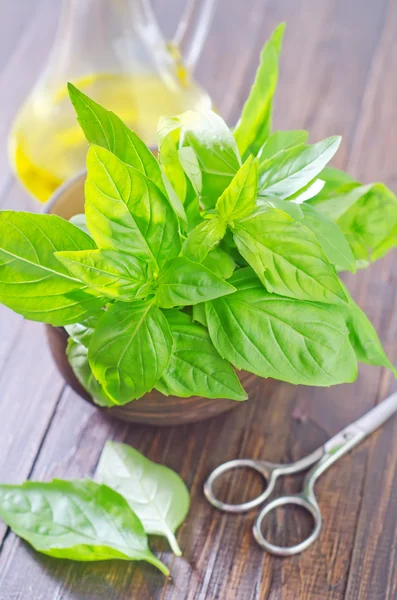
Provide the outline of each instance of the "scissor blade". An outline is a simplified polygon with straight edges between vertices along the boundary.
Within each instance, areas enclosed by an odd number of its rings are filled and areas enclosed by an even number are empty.
[[[393,414],[397,412],[397,392],[395,392],[363,416],[350,425],[358,428],[368,435],[374,431],[390,418]]]

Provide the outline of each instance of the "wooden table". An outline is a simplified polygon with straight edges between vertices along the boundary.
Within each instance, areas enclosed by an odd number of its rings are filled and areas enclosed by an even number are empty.
[[[205,502],[201,488],[206,474],[219,463],[235,457],[264,457],[276,461],[289,461],[301,457],[372,406],[397,387],[391,375],[381,368],[361,367],[357,383],[327,390],[258,382],[254,397],[228,414],[197,425],[164,429],[127,425],[106,419],[64,386],[49,355],[41,324],[30,323],[0,306],[0,482],[21,482],[26,479],[77,478],[93,475],[104,442],[108,439],[128,442],[154,460],[165,463],[180,473],[191,489],[192,509],[178,536],[184,556],[175,560],[164,541],[157,539],[151,544],[172,570],[173,580],[167,580],[151,566],[123,562],[82,564],[47,558],[36,553],[0,524],[0,600],[91,600],[153,599],[295,600],[310,599],[384,600],[397,598],[397,477],[397,419],[391,421],[322,477],[316,489],[325,521],[320,540],[303,555],[284,560],[271,557],[259,549],[250,534],[255,512],[242,516],[222,515]],[[288,21],[275,119],[277,128],[309,128],[312,141],[337,133],[344,135],[335,165],[345,168],[362,181],[383,180],[397,192],[397,3],[390,0],[220,0],[216,16],[197,76],[210,92],[222,112],[233,124],[251,83],[261,47],[273,27],[282,20]],[[39,206],[26,196],[10,172],[6,155],[6,141],[11,119],[39,73],[52,40],[60,3],[54,0],[6,2],[0,2],[0,208],[39,210]],[[355,298],[371,317],[392,360],[397,361],[397,266],[395,252],[368,270],[345,278]],[[279,515],[274,532],[279,539],[300,533],[299,521]],[[158,2],[156,6],[170,30],[182,1]],[[300,481],[290,479],[283,490],[296,491]],[[257,491],[258,482],[254,477],[245,488]],[[240,474],[232,481],[233,489],[239,489]]]

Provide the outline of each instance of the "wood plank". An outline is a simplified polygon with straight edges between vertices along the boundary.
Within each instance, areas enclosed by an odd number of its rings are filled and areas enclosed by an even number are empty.
[[[321,599],[395,597],[395,515],[391,501],[378,501],[382,492],[386,497],[395,491],[391,480],[396,457],[393,423],[340,462],[318,484],[318,498],[326,520],[320,541],[304,555],[283,561],[268,556],[255,545],[250,531],[255,512],[242,516],[221,515],[207,504],[202,495],[202,484],[207,473],[220,462],[239,456],[265,457],[271,460],[291,460],[306,454],[385,395],[392,378],[381,369],[364,367],[356,384],[322,391],[273,382],[268,386],[259,381],[254,397],[231,413],[201,424],[164,430],[129,426],[108,421],[68,390],[63,395],[48,428],[56,383],[40,382],[36,359],[43,349],[29,334],[30,348],[21,342],[12,359],[12,373],[43,387],[35,395],[42,403],[46,391],[51,389],[48,412],[33,427],[44,439],[40,452],[28,439],[28,457],[17,458],[30,420],[13,446],[7,445],[12,475],[24,480],[26,465],[31,464],[33,478],[80,477],[93,473],[103,443],[109,438],[127,441],[151,457],[178,470],[192,489],[192,510],[178,537],[185,557],[174,560],[161,540],[153,545],[173,567],[173,581],[167,581],[151,567],[120,563],[80,565],[41,557],[11,535],[6,538],[0,560],[0,597],[36,600],[93,598],[97,600],[133,598],[179,599]],[[279,3],[274,0],[261,7],[255,3],[255,17],[247,26],[247,55],[239,59],[232,85],[241,88],[241,103],[256,65],[256,55],[273,23],[288,15],[291,20],[284,61],[289,75],[282,75],[280,84],[281,108],[276,115],[276,123],[283,127],[309,125],[315,138],[333,133],[336,125],[347,139],[341,163],[346,164],[351,147],[350,164],[357,176],[371,176],[392,178],[391,162],[382,160],[383,153],[397,141],[390,136],[386,142],[387,120],[394,122],[394,80],[390,77],[387,87],[374,65],[380,64],[384,73],[392,52],[391,44],[397,28],[392,14],[383,12],[387,1],[352,0],[349,4],[336,0]],[[370,270],[347,279],[355,297],[373,318],[392,358],[396,359],[396,297],[392,258],[387,258]],[[239,105],[220,93],[228,87],[236,55],[229,28],[244,21],[240,2],[232,2],[224,22],[218,15],[219,36],[208,55],[208,89],[213,85],[224,111],[234,118]],[[0,413],[0,427],[7,435],[21,424],[5,412]],[[21,392],[16,378],[8,388],[6,407]],[[246,486],[252,493],[259,489],[257,478],[250,478]],[[242,486],[242,474],[237,473],[229,493]],[[280,489],[297,490],[298,481],[290,480]],[[382,116],[380,125],[371,118],[374,105]],[[377,556],[374,541],[382,534],[382,552]],[[374,84],[379,88],[374,100],[370,101]],[[281,518],[278,527],[282,536],[284,522]],[[372,58],[380,38],[378,54]],[[348,568],[354,546],[352,568]],[[244,47],[243,32],[238,41]],[[381,530],[385,518],[388,530]],[[388,458],[388,471],[382,468]],[[375,511],[374,523],[368,518]],[[328,68],[320,70],[324,60]]]

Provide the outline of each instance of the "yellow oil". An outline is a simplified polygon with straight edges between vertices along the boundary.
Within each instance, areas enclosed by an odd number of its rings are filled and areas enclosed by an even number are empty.
[[[15,120],[10,136],[9,146],[11,159],[18,177],[30,193],[44,203],[58,186],[84,168],[87,145],[68,97],[66,86],[51,93],[45,90],[39,90],[30,97]],[[74,82],[79,88],[106,108],[114,112],[150,146],[156,146],[156,133],[158,120],[161,115],[174,115],[189,109],[206,109],[211,107],[211,102],[207,94],[183,73],[180,81],[167,84],[161,79],[153,75],[142,75],[131,77],[103,73],[85,77]]]

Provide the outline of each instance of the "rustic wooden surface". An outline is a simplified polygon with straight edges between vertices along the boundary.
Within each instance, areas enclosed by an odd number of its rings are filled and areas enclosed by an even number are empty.
[[[0,600],[123,600],[132,599],[313,600],[389,600],[397,598],[397,477],[397,420],[391,421],[322,477],[316,488],[325,524],[319,541],[303,555],[283,560],[271,557],[257,547],[250,532],[255,512],[243,516],[221,515],[204,501],[201,485],[209,471],[223,461],[237,457],[263,457],[280,462],[299,458],[378,402],[397,386],[386,370],[362,366],[357,383],[328,390],[297,387],[274,382],[265,395],[260,382],[249,402],[228,414],[198,425],[164,429],[127,425],[106,419],[65,387],[50,358],[41,325],[30,323],[0,306],[0,482],[21,482],[27,478],[47,480],[55,476],[69,478],[93,475],[104,441],[111,439],[128,442],[155,460],[162,462],[178,471],[191,489],[192,503],[190,515],[178,534],[184,557],[175,559],[162,539],[154,540],[153,546],[172,569],[171,581],[149,566],[118,562],[83,565],[39,556],[0,524]],[[262,44],[273,27],[282,20],[288,21],[275,119],[279,128],[309,128],[312,141],[339,132],[344,140],[335,163],[365,182],[380,178],[397,192],[397,3],[390,0],[220,0],[213,25],[197,74],[231,124],[235,119],[250,86]],[[59,6],[58,0],[0,2],[0,208],[39,210],[14,180],[7,161],[6,142],[11,119],[41,69],[53,37]],[[397,363],[397,272],[396,251],[370,269],[346,280],[355,298],[370,315],[392,360]],[[279,517],[272,532],[279,539],[300,533],[299,521]],[[182,1],[156,2],[158,10],[169,32]],[[299,482],[290,478],[280,490],[296,490]],[[241,472],[232,480],[229,494],[240,487]],[[258,490],[258,481],[254,477],[244,489]]]

